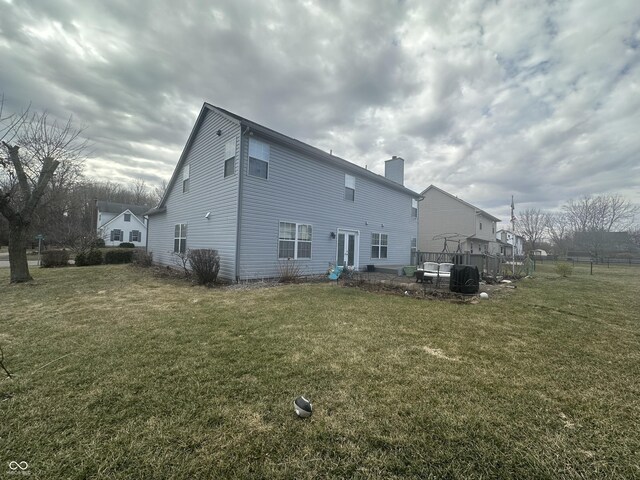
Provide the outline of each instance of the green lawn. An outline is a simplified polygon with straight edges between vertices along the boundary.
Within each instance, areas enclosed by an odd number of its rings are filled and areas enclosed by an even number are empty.
[[[206,289],[151,276],[151,271],[122,266],[32,270],[34,284],[8,286],[8,269],[0,270],[0,338],[6,365],[16,377],[0,380],[0,475],[8,472],[9,461],[26,461],[34,478],[187,478],[639,478],[640,466],[640,268],[598,266],[590,277],[587,267],[577,269],[572,277],[560,278],[545,264],[535,277],[476,305],[379,294],[327,284],[294,285],[248,290]],[[305,421],[294,416],[292,401],[302,393],[314,402],[314,415]]]

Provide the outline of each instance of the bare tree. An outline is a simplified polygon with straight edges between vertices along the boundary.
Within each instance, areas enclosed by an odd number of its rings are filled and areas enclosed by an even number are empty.
[[[160,185],[156,186],[153,191],[153,194],[154,206],[158,206],[162,200],[163,199],[168,187],[168,182],[165,180],[163,180]]]
[[[137,179],[131,184],[130,189],[134,196],[134,203],[137,205],[142,205],[146,204],[149,200],[150,196],[148,192],[148,188],[145,181],[142,179]]]
[[[531,250],[535,250],[537,245],[544,237],[549,221],[548,214],[539,209],[530,208],[519,212],[519,215],[515,223],[517,233],[524,237]]]
[[[615,232],[622,232],[632,230],[635,218],[639,211],[638,207],[617,193],[612,195],[584,196],[577,200],[569,200],[563,207],[564,216],[572,233],[574,245],[579,249],[587,250],[593,256],[597,258],[605,254],[605,252],[619,247],[621,237],[613,234]]]
[[[628,200],[618,194],[613,195],[585,196],[577,200],[570,199],[563,207],[563,211],[565,212],[573,230],[577,232],[602,231],[607,232],[628,230],[633,225],[635,217],[639,212],[639,208]]]
[[[71,117],[64,125],[49,119],[46,112],[32,114],[24,113],[15,120],[16,116],[5,119],[2,124],[3,131],[2,148],[0,155],[0,212],[6,219],[9,225],[9,243],[10,277],[11,284],[31,280],[26,254],[26,248],[32,225],[41,202],[47,194],[55,194],[54,188],[64,184],[65,175],[71,171],[80,168],[87,152],[87,142],[81,138],[82,129],[73,128]]]
[[[572,242],[572,235],[571,226],[567,214],[563,212],[558,212],[554,213],[549,213],[547,217],[547,233],[555,248],[557,254],[566,254]]]

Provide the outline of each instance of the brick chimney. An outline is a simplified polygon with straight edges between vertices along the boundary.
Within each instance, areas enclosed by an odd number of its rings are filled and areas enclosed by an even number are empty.
[[[393,155],[392,159],[385,161],[385,177],[388,179],[400,184],[404,186],[404,159]]]

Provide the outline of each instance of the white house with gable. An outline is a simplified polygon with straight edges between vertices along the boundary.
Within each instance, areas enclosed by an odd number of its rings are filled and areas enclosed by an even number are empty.
[[[107,246],[118,246],[120,243],[127,242],[133,243],[136,247],[144,247],[146,242],[147,229],[146,220],[143,213],[149,208],[143,206],[101,201],[96,201],[97,233],[99,237],[104,239]]]

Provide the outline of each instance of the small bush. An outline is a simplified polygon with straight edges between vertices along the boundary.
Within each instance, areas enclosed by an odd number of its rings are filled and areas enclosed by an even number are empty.
[[[105,246],[105,240],[102,238],[96,238],[91,242],[91,246],[95,248],[104,248]]]
[[[137,266],[144,267],[148,267],[152,266],[153,261],[152,254],[147,252],[143,250],[135,250],[132,259],[132,263]]]
[[[220,259],[217,250],[207,249],[193,249],[188,251],[188,260],[192,271],[198,284],[203,285],[213,284],[216,281],[220,267]]]
[[[75,262],[76,266],[84,266],[99,265],[103,263],[103,255],[101,251],[96,249],[91,249],[86,252],[82,252],[76,255]]]
[[[565,262],[561,262],[556,264],[556,271],[560,276],[565,277],[572,275],[573,271],[573,266],[570,264]]]
[[[110,250],[105,253],[104,258],[104,264],[118,264],[131,263],[134,251],[130,249],[122,250]]]
[[[296,281],[301,275],[301,269],[300,264],[295,261],[296,260],[289,259],[278,262],[279,281],[283,283],[288,283]]]
[[[129,242],[124,242],[119,244],[119,248],[135,248],[135,246],[133,243]]]
[[[44,268],[49,268],[56,267],[67,266],[69,261],[69,255],[68,251],[64,250],[49,250],[42,253],[41,260],[41,266]]]

